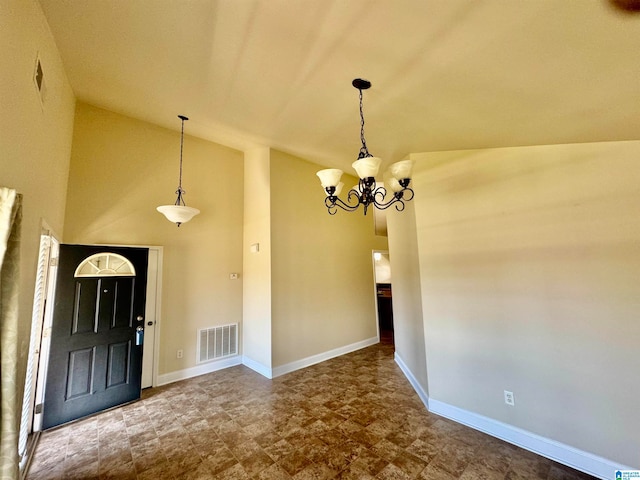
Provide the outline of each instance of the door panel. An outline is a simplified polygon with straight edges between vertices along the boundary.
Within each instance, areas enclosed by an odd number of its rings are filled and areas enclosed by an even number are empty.
[[[106,389],[125,384],[128,380],[128,373],[130,369],[130,361],[131,342],[128,341],[110,345],[109,346],[108,364],[107,377],[107,382]]]
[[[95,279],[84,279],[76,282],[75,287],[75,295],[73,301],[74,303],[72,335],[77,335],[91,332],[96,334],[97,330],[97,323],[93,314],[96,306],[96,302],[98,297],[97,292],[99,285],[94,285]]]
[[[80,246],[76,245],[61,245],[54,308],[49,366],[46,383],[43,417],[43,428],[49,428],[109,408],[137,399],[141,394],[142,346],[135,345],[135,328],[144,324],[148,250],[140,248]],[[129,259],[135,268],[136,276],[74,277],[76,267],[88,256],[102,252],[116,253]]]
[[[66,400],[74,399],[91,393],[91,388],[94,371],[95,348],[87,348],[69,352],[69,365],[67,379],[67,383]]]

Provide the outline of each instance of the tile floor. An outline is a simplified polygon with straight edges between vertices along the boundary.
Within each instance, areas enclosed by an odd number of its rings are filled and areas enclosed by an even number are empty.
[[[434,480],[509,479],[585,480],[590,477],[428,412],[394,362],[392,345],[379,344],[270,380],[241,365],[162,387],[145,390],[140,401],[42,434],[27,478],[35,480],[66,479],[295,479],[430,479]]]

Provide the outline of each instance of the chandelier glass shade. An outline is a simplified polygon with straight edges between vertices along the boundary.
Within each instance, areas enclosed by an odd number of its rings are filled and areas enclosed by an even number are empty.
[[[178,115],[182,122],[181,131],[180,156],[179,181],[178,189],[176,191],[177,197],[175,203],[172,205],[163,205],[156,208],[158,212],[162,213],[168,220],[180,227],[181,224],[189,221],[196,215],[200,213],[200,210],[195,208],[186,206],[183,196],[186,192],[182,187],[182,175],[183,153],[184,125],[184,121],[189,119],[186,116]]]
[[[370,205],[381,210],[386,209],[393,205],[399,211],[405,210],[405,201],[413,200],[414,193],[410,187],[413,160],[405,160],[392,164],[384,175],[384,184],[389,188],[390,192],[383,186],[378,186],[375,179],[381,163],[381,158],[372,156],[368,150],[364,134],[364,121],[362,95],[362,91],[368,89],[372,85],[369,81],[361,79],[354,79],[352,85],[359,90],[361,130],[361,147],[357,159],[352,165],[359,178],[358,185],[353,187],[348,193],[345,201],[338,197],[344,184],[340,181],[344,171],[337,169],[326,169],[318,171],[317,175],[326,194],[325,203],[329,214],[334,215],[338,208],[348,211],[355,211],[362,204],[365,216]]]

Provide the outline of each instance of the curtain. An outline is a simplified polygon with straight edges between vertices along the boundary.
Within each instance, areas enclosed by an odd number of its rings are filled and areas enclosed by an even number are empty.
[[[18,320],[19,258],[20,231],[22,212],[21,208],[22,198],[14,189],[0,187],[0,372],[1,376],[0,385],[0,479],[13,479],[18,477],[18,444],[21,398],[18,387],[19,383],[17,376],[19,351],[18,350]]]

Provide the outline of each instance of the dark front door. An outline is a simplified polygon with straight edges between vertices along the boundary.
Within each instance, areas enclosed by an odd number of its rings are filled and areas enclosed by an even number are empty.
[[[141,391],[142,342],[136,342],[136,329],[143,326],[146,288],[148,249],[136,248],[70,245],[61,245],[57,278],[49,360],[43,412],[43,428],[49,428],[109,408],[138,399]]]

